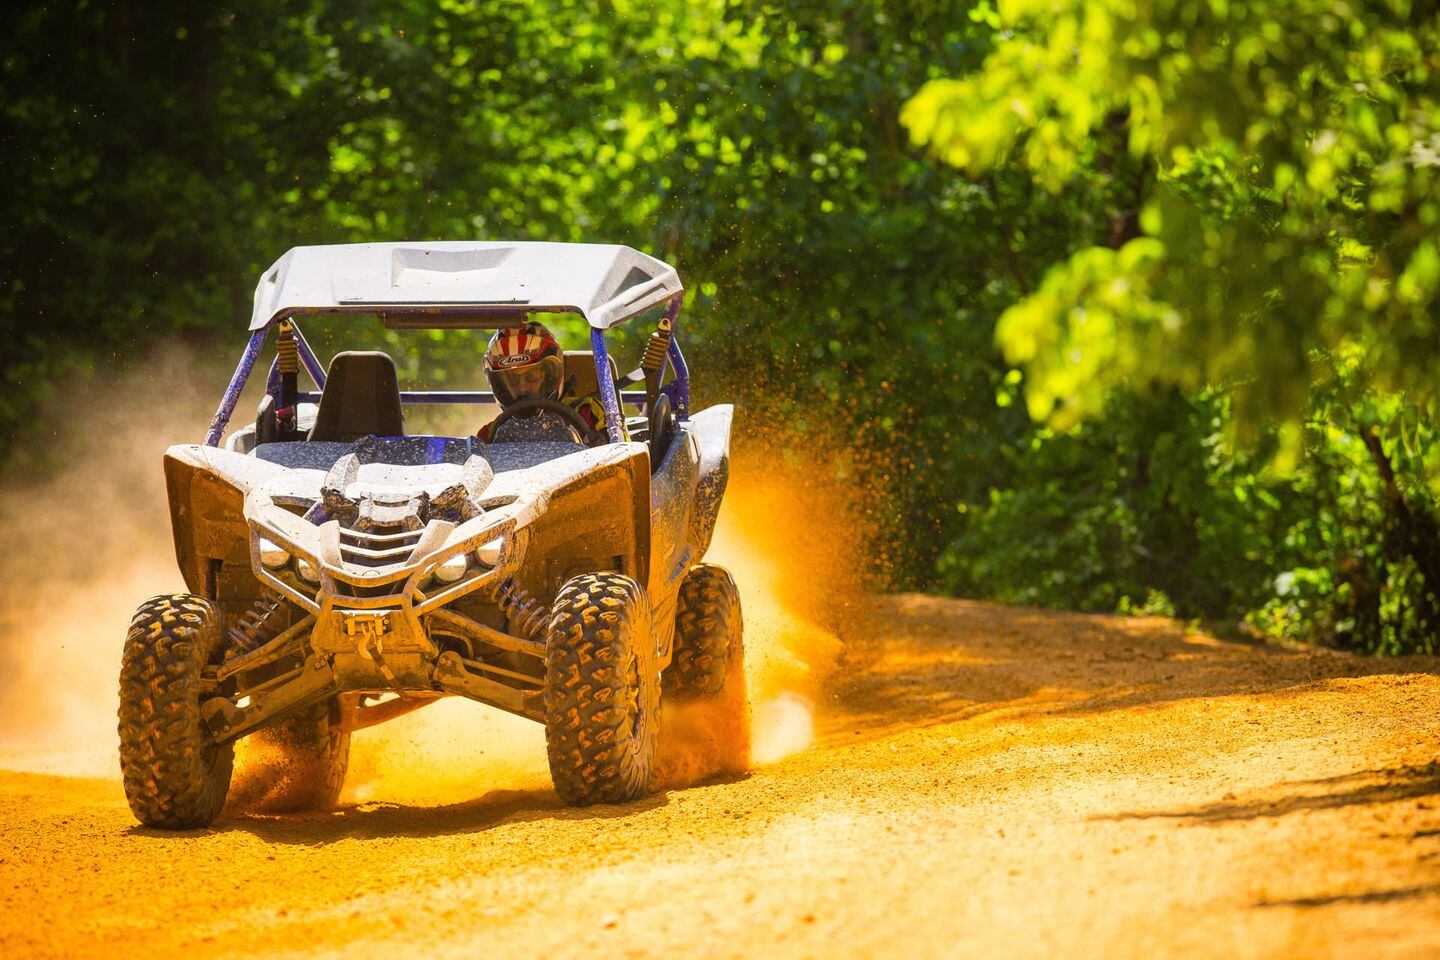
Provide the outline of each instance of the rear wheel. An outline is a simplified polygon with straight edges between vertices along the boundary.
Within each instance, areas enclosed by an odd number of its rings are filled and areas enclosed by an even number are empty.
[[[634,800],[648,792],[654,766],[658,722],[659,688],[648,602],[638,584],[623,575],[608,572],[578,576],[567,582],[556,597],[548,627],[545,688],[547,754],[556,791],[565,802],[574,805]]]
[[[202,671],[221,646],[218,612],[209,599],[183,594],[155,597],[143,604],[134,616],[126,638],[121,664],[119,722],[120,757],[125,793],[133,813],[142,824],[173,830],[208,826],[220,814],[229,787],[233,761],[233,746],[214,744],[200,714]]]
[[[662,678],[667,701],[680,708],[672,714],[677,728],[665,734],[688,741],[690,751],[712,758],[717,772],[742,773],[750,765],[750,722],[744,663],[743,621],[738,591],[728,571],[718,565],[700,564],[691,568],[680,588],[677,605],[674,655]]]
[[[328,810],[335,805],[341,792],[348,767],[350,733],[340,729],[338,699],[315,705],[253,736],[262,758],[260,775],[264,783],[264,793],[254,804],[255,809],[266,812],[298,812]]]

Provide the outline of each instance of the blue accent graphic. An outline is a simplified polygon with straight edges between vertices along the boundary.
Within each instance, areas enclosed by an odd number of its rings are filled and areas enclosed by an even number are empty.
[[[614,382],[610,374],[610,363],[602,329],[591,328],[591,341],[602,405],[605,412],[606,430],[610,442],[622,443],[624,438],[622,413]]]
[[[268,330],[262,328],[252,334],[227,387],[204,440],[204,445],[217,446],[232,415],[241,393],[260,355]]]

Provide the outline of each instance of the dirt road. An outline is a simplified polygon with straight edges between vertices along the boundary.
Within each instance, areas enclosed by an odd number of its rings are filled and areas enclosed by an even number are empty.
[[[672,790],[629,806],[563,809],[546,782],[537,730],[506,727],[494,716],[461,721],[490,743],[464,772],[427,762],[424,712],[389,750],[372,751],[350,806],[330,814],[286,819],[232,815],[209,830],[173,836],[135,828],[114,780],[0,773],[0,956],[395,956],[1434,957],[1440,952],[1440,661],[1373,661],[1326,653],[1220,643],[1167,622],[1082,617],[910,596],[875,600],[849,617],[844,655],[818,702],[814,745],[738,780]],[[405,768],[431,770],[423,783],[397,774]]]

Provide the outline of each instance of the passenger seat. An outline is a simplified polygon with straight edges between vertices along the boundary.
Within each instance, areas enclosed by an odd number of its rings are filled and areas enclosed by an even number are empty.
[[[385,437],[404,436],[403,412],[394,361],[386,353],[370,351],[348,351],[336,354],[330,363],[314,424],[308,438],[312,441],[352,442],[370,435]]]

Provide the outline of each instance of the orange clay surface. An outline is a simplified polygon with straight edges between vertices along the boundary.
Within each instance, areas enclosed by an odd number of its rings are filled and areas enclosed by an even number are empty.
[[[73,470],[0,490],[0,648],[0,957],[379,957],[905,957],[1061,958],[1146,957],[1440,958],[1440,659],[1373,660],[1320,651],[1222,643],[1165,621],[1055,614],[909,595],[844,603],[863,530],[818,469],[777,477],[778,456],[735,469],[711,558],[733,569],[743,599],[757,766],[746,778],[707,782],[704,740],[668,738],[665,790],[636,804],[564,809],[550,788],[540,726],[453,699],[356,735],[340,810],[284,819],[245,812],[244,801],[262,787],[241,750],[230,810],[209,830],[169,835],[136,827],[120,791],[116,758],[116,676],[126,623],[142,598],[178,589],[159,460],[167,438],[200,435],[214,394],[200,390],[165,423],[144,375],[105,388],[74,436]],[[180,357],[156,358],[176,383],[210,383]]]
[[[815,742],[738,779],[669,790],[632,805],[564,809],[548,787],[539,728],[449,701],[381,729],[390,741],[358,741],[348,805],[323,815],[277,818],[230,812],[213,829],[170,835],[135,827],[116,779],[0,772],[0,956],[297,957],[815,956],[968,957],[1440,957],[1440,661],[1430,658],[1378,661],[1325,652],[1223,643],[1168,622],[1057,614],[903,595],[860,603],[839,626],[840,656],[813,690]],[[769,757],[803,746],[811,722],[804,697],[757,703],[757,738]],[[453,737],[458,723],[475,754],[432,757],[435,729]]]

